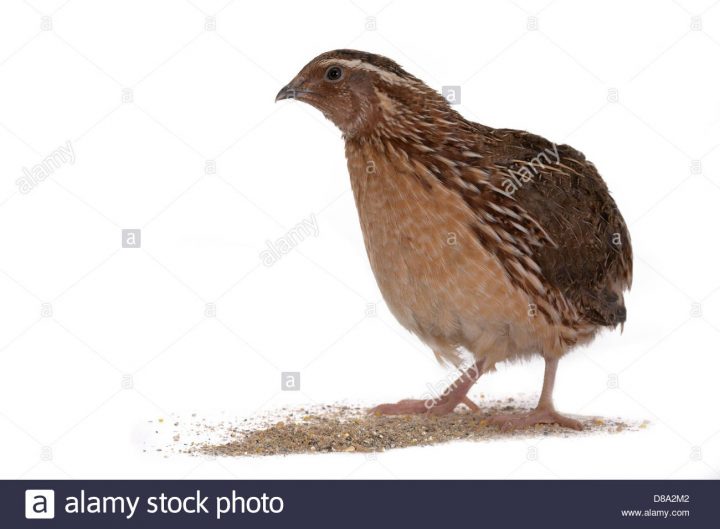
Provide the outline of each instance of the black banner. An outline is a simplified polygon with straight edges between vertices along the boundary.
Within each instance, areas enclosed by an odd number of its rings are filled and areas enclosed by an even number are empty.
[[[587,528],[660,527],[707,528],[720,527],[720,482],[714,481],[316,481],[242,481],[220,480],[195,481],[139,480],[44,480],[40,481],[0,481],[0,528],[117,528],[251,527],[255,528],[330,527],[336,528],[413,527],[445,528],[450,527],[580,527]]]

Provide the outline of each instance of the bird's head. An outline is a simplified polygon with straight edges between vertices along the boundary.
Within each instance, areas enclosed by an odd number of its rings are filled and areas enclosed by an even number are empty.
[[[390,121],[397,122],[406,117],[417,117],[432,107],[449,107],[442,97],[393,61],[382,56],[355,50],[337,50],[321,54],[306,65],[289,84],[282,88],[275,100],[295,99],[308,103],[319,110],[340,129],[347,138],[372,133]]]

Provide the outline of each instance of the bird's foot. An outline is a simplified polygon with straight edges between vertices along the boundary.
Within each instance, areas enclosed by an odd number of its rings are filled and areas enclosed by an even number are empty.
[[[431,416],[440,416],[452,413],[457,406],[462,403],[466,405],[471,411],[478,411],[478,406],[465,396],[458,398],[447,398],[420,400],[421,399],[404,400],[394,403],[388,403],[379,405],[371,409],[368,413],[376,415],[402,415],[425,414]]]
[[[559,426],[576,430],[583,430],[583,426],[581,422],[563,415],[552,408],[543,407],[537,408],[527,413],[518,415],[508,414],[499,414],[492,416],[488,419],[489,424],[498,426],[503,431],[509,431],[527,428],[533,426],[540,424],[558,424]]]
[[[465,404],[472,412],[480,409],[466,396],[469,390],[482,374],[483,361],[479,360],[464,372],[437,398],[431,398],[423,400],[403,400],[396,403],[382,404],[371,409],[369,413],[377,415],[400,415],[423,414],[437,416],[452,413],[459,404]]]

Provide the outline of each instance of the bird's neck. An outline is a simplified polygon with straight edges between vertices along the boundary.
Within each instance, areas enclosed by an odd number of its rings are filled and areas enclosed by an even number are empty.
[[[384,114],[371,129],[360,134],[344,135],[347,157],[365,157],[373,160],[396,158],[407,160],[434,170],[447,164],[449,160],[470,160],[470,156],[482,159],[486,146],[483,131],[488,128],[467,121],[454,111],[440,113],[429,110],[424,114],[402,111]]]
[[[391,85],[383,85],[375,88],[370,108],[357,117],[362,125],[343,131],[343,137],[349,150],[373,147],[383,151],[383,145],[389,144],[396,149],[405,152],[409,155],[432,152],[440,153],[462,148],[469,138],[476,141],[482,127],[467,121],[457,112],[450,105],[440,94],[423,84],[411,86],[395,87]]]

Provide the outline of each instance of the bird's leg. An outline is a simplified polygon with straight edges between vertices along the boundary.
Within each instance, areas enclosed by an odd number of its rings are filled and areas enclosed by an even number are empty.
[[[463,403],[472,411],[477,411],[479,407],[466,396],[473,384],[482,376],[483,361],[479,360],[464,372],[449,386],[443,392],[438,398],[410,400],[403,400],[396,403],[381,404],[370,410],[370,414],[389,415],[404,415],[415,414],[444,415],[452,412],[459,404]]]
[[[583,429],[582,423],[578,421],[565,416],[556,411],[553,402],[553,391],[558,364],[558,358],[553,359],[545,358],[545,371],[542,392],[536,408],[528,413],[520,415],[502,414],[495,415],[489,418],[489,422],[498,426],[503,430],[509,430],[520,429],[540,424],[557,424],[563,427],[579,430]]]

